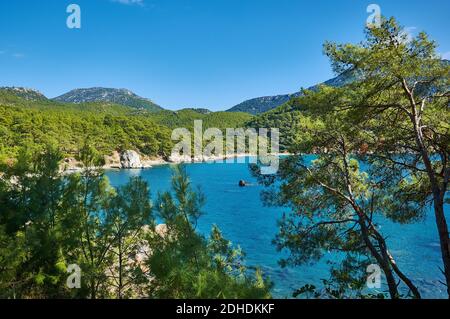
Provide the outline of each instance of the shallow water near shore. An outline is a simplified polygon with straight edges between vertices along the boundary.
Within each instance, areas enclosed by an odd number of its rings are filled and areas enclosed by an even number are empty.
[[[234,245],[239,245],[245,250],[247,266],[259,266],[274,284],[272,291],[274,298],[291,298],[293,291],[308,283],[321,287],[321,279],[329,279],[329,266],[326,262],[340,257],[330,254],[318,263],[292,268],[281,268],[277,262],[285,253],[277,252],[272,242],[278,230],[277,221],[286,210],[282,208],[265,207],[259,198],[262,188],[251,175],[247,164],[204,163],[186,164],[188,174],[194,187],[199,186],[206,196],[207,202],[203,210],[205,214],[199,220],[198,230],[204,235],[208,235],[213,224],[217,224],[226,238],[232,241]],[[445,288],[438,280],[444,281],[439,268],[442,264],[438,237],[431,209],[424,220],[410,225],[399,225],[385,221],[380,221],[381,232],[386,236],[391,251],[403,272],[410,276],[419,288],[424,298],[446,298]],[[150,169],[140,170],[119,170],[106,172],[112,185],[116,187],[127,183],[131,176],[141,176],[149,183],[153,199],[160,192],[169,190],[172,171],[170,165],[161,165]],[[239,180],[246,180],[250,185],[246,187],[238,187]],[[446,215],[450,218],[450,206],[446,205]]]

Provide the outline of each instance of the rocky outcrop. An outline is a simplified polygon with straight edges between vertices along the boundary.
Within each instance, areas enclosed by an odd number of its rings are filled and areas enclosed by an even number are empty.
[[[118,169],[122,168],[121,159],[120,153],[116,151],[115,150],[112,154],[104,156],[105,165],[104,166],[105,169]]]
[[[151,158],[144,156],[141,157],[136,151],[132,150],[127,150],[120,153],[116,151],[104,156],[104,164],[101,168],[108,170],[109,169],[139,169],[150,168],[154,165],[160,165],[168,163],[160,158]],[[69,174],[79,172],[83,170],[83,164],[74,158],[69,157],[64,159],[60,166],[60,172],[65,174]]]
[[[131,150],[125,150],[127,151],[123,151],[120,155],[120,163],[122,168],[127,169],[138,169],[143,168],[143,166],[141,162],[139,154],[135,151]]]

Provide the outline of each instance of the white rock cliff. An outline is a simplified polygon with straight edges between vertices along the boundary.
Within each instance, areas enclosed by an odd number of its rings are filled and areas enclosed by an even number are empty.
[[[120,155],[120,161],[122,168],[127,169],[135,169],[142,168],[143,166],[141,162],[139,154],[135,151],[131,150],[125,150],[127,151],[123,151]]]

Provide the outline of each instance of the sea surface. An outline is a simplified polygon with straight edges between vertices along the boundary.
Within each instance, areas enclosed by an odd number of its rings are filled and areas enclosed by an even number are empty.
[[[277,221],[285,211],[284,208],[265,207],[260,198],[262,188],[250,174],[248,163],[195,163],[186,165],[193,187],[200,187],[207,200],[204,210],[205,214],[199,220],[198,231],[207,236],[213,224],[218,225],[226,238],[232,241],[234,245],[240,245],[245,252],[247,265],[260,267],[274,284],[272,291],[274,298],[291,298],[294,290],[306,284],[313,284],[320,288],[322,279],[329,279],[329,264],[325,261],[340,258],[330,253],[320,262],[293,268],[282,268],[278,263],[279,259],[288,252],[278,252],[272,242],[278,230]],[[388,244],[402,271],[412,278],[425,298],[446,298],[445,288],[439,281],[444,279],[440,269],[441,265],[439,241],[431,209],[424,220],[411,225],[400,225],[386,221],[381,222],[381,231],[387,238]],[[116,187],[127,183],[131,176],[141,176],[149,183],[152,198],[156,197],[157,193],[170,190],[172,170],[171,165],[162,165],[143,170],[127,170],[107,171],[111,184]],[[239,180],[245,180],[251,184],[247,187],[238,187]],[[446,214],[450,219],[450,207],[446,205]]]

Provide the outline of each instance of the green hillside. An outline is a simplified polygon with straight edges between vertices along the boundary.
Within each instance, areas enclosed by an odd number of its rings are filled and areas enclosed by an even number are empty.
[[[101,154],[108,154],[115,150],[133,149],[150,156],[169,156],[172,147],[171,134],[172,129],[179,127],[193,128],[194,120],[203,120],[204,129],[211,127],[225,128],[230,127],[242,127],[253,117],[249,114],[239,113],[219,112],[206,114],[193,110],[188,109],[177,112],[163,111],[155,113],[126,106],[109,103],[98,102],[92,103],[63,103],[45,99],[33,100],[18,96],[8,90],[0,90],[0,159],[15,158],[22,147],[31,148],[38,148],[48,144],[56,145],[68,156],[75,155],[86,140],[96,147]]]

